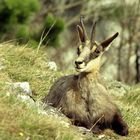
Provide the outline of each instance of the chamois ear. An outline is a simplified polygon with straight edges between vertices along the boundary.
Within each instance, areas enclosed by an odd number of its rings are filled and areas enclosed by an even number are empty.
[[[83,42],[87,41],[86,40],[86,38],[83,30],[81,26],[77,25],[77,29],[80,41]]]
[[[110,43],[117,37],[119,33],[118,32],[114,34],[114,35],[107,39],[103,41],[100,45],[101,47],[102,45],[102,50],[105,50]]]

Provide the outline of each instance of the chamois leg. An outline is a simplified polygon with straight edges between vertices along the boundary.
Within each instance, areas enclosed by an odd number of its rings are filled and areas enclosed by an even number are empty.
[[[112,128],[114,131],[116,133],[122,136],[127,136],[128,134],[128,126],[127,125],[122,118],[120,114],[116,113],[114,116],[112,123]]]
[[[80,121],[80,122],[75,120],[74,123],[74,125],[79,126],[85,127],[85,128],[89,129],[92,133],[97,134],[99,134],[103,132],[100,128],[99,125],[97,125],[93,126],[92,123],[93,122],[87,121]]]

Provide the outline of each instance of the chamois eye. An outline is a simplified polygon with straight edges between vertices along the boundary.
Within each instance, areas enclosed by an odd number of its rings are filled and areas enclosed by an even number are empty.
[[[79,55],[81,52],[84,46],[83,44],[81,45],[77,48],[77,54]]]
[[[99,50],[95,50],[95,51],[98,55],[100,52]]]

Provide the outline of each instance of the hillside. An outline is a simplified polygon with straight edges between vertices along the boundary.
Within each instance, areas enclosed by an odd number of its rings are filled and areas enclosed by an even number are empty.
[[[54,70],[48,65],[49,63],[48,53],[42,50],[37,51],[36,49],[28,48],[28,45],[20,46],[16,46],[8,43],[0,44],[0,139],[5,140],[26,140],[54,140],[52,139],[61,140],[78,140],[87,139],[120,140],[129,140],[133,139],[138,140],[140,139],[140,114],[139,110],[140,106],[139,102],[140,100],[140,85],[137,85],[130,87],[114,81],[108,84],[110,91],[114,97],[116,103],[120,108],[124,117],[124,119],[128,122],[130,133],[128,137],[121,137],[115,134],[108,130],[104,132],[105,136],[101,138],[88,132],[86,135],[82,134],[78,128],[72,125],[69,120],[58,112],[54,110],[49,108],[44,112],[42,105],[37,105],[48,91],[54,80],[65,74],[57,70]],[[18,89],[14,89],[11,85],[16,82],[28,82],[30,86],[32,92],[32,96],[36,101],[37,103],[30,104],[30,102],[19,99],[17,95],[23,92]],[[65,72],[66,74],[70,72]],[[120,93],[123,92],[123,94]]]

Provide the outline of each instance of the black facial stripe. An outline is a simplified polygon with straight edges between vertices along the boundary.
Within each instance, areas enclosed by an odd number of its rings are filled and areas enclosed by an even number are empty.
[[[83,48],[79,48],[78,46],[77,50],[77,54],[80,55],[81,52],[84,47],[85,43],[82,43],[81,46]]]
[[[97,49],[96,48],[95,53],[99,54],[100,52],[101,51]]]
[[[90,61],[90,57],[85,57],[84,60],[85,65],[86,64]]]
[[[92,54],[91,52],[89,59],[91,59],[89,60],[94,59],[98,57],[100,53],[94,52]]]
[[[77,48],[77,54],[80,55],[80,50],[81,49]]]

